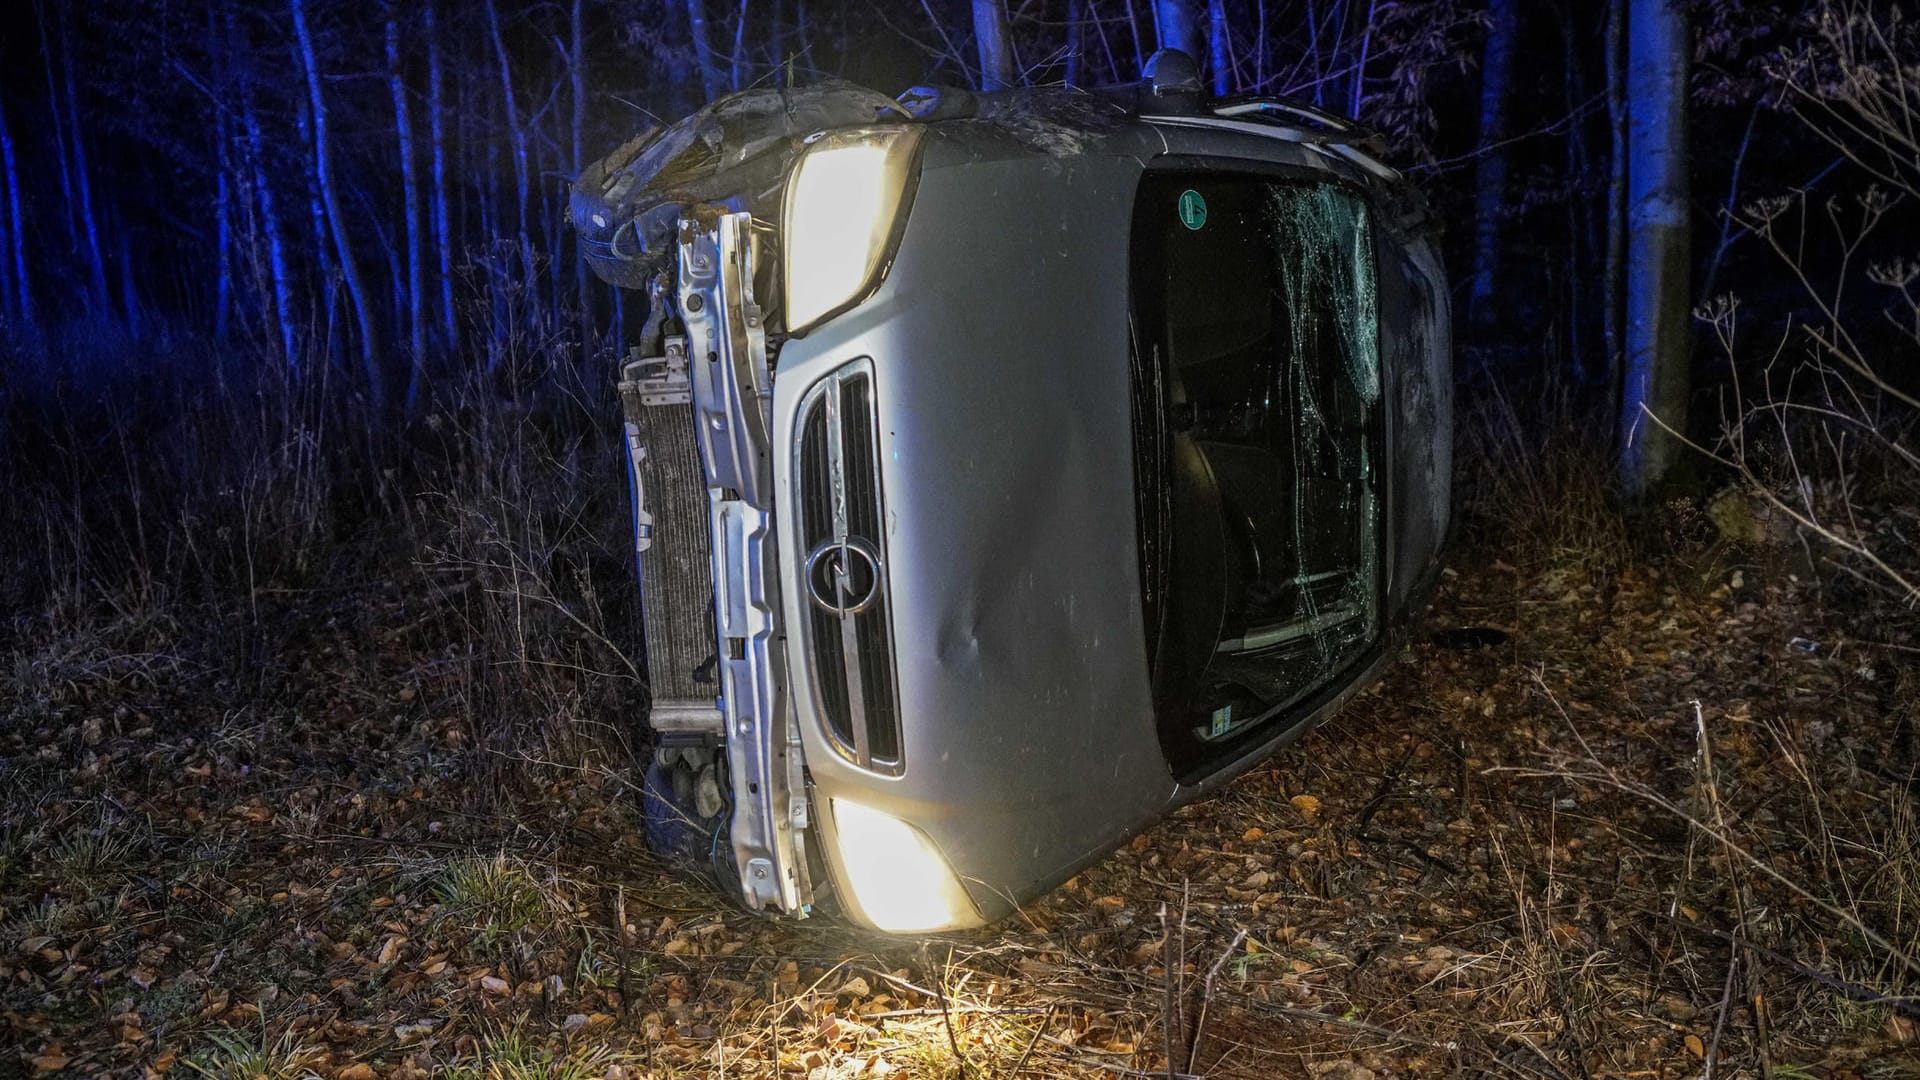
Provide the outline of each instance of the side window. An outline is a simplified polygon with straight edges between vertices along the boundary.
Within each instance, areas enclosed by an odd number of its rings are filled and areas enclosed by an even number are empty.
[[[1142,183],[1134,213],[1132,275],[1136,357],[1134,384],[1143,598],[1163,746],[1178,775],[1232,750],[1229,745],[1347,676],[1377,638],[1381,621],[1380,464],[1383,432],[1373,239],[1366,202],[1335,184],[1208,172],[1151,173]]]

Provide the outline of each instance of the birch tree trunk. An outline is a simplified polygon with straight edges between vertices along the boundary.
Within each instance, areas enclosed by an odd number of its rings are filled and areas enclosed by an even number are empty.
[[[384,30],[388,82],[395,115],[395,129],[401,166],[404,207],[402,216],[406,247],[406,306],[409,335],[410,362],[405,404],[407,414],[412,415],[421,385],[426,352],[423,288],[422,232],[419,216],[419,196],[411,114],[400,59],[398,23],[390,7]]]
[[[696,61],[707,100],[711,101],[721,95],[725,85],[711,44],[705,0],[686,0],[686,9]]]
[[[1212,76],[1213,93],[1215,97],[1224,97],[1231,92],[1233,76],[1228,37],[1228,25],[1224,0],[1209,0],[1208,42]]]
[[[320,307],[311,314],[320,329],[315,339],[324,342],[329,362],[336,356],[339,346],[335,326],[338,304],[339,275],[319,182],[309,105],[305,94],[301,94],[295,107],[296,127],[304,152],[301,156],[302,173],[305,180],[309,226],[315,258],[319,271],[320,287],[315,291]]]
[[[283,232],[265,167],[265,158],[261,128],[249,95],[243,91],[242,102],[243,118],[251,167],[254,196],[267,239],[275,318],[285,364],[290,371],[298,371],[298,360],[291,302],[291,281],[288,269]]]
[[[502,35],[495,0],[487,0],[485,7],[491,38],[497,61],[515,177],[517,240],[523,271],[529,284],[534,280],[534,266],[528,222],[529,187],[528,141],[515,98],[511,66]]]
[[[1204,56],[1196,9],[1196,0],[1154,0],[1155,20],[1159,49],[1179,49],[1198,63]]]
[[[571,117],[570,180],[578,179],[584,167],[583,144],[587,99],[585,76],[583,0],[572,0],[570,11],[571,46],[569,64],[572,113]],[[573,269],[580,328],[584,343],[591,335],[593,324],[592,297],[584,255],[575,231]]]
[[[432,213],[443,338],[442,347],[450,352],[458,349],[458,334],[452,287],[450,223],[446,181],[446,153],[443,122],[443,100],[442,73],[434,2],[423,4],[424,29],[427,39],[429,84],[428,107],[431,145]]]
[[[305,0],[289,0],[295,34],[306,83],[318,191],[337,260],[358,323],[363,371],[373,412],[384,421],[387,401],[385,376],[380,359],[378,337],[370,301],[352,248],[332,169],[327,115],[312,37],[306,17]]]
[[[1687,109],[1687,70],[1691,44],[1685,0],[1630,0],[1627,61],[1628,143],[1626,330],[1627,359],[1618,428],[1620,481],[1628,494],[1639,499],[1657,491],[1683,446],[1667,429],[1685,432],[1690,388],[1690,272]]]
[[[25,253],[25,238],[15,146],[4,112],[4,103],[0,101],[0,168],[4,168],[7,197],[8,223],[7,234],[13,271],[12,278],[13,294],[10,298],[16,319],[30,326],[35,320],[31,284]]]
[[[100,241],[99,228],[91,194],[91,184],[83,131],[63,13],[60,18],[58,34],[67,110],[67,124],[71,141],[71,157],[75,187],[72,194],[81,224],[89,265],[92,305],[98,314],[110,310],[112,300],[106,276],[106,262]]]
[[[1468,306],[1469,319],[1476,328],[1484,330],[1498,323],[1498,296],[1503,217],[1510,156],[1505,146],[1519,15],[1519,0],[1490,0],[1491,21],[1483,55],[1479,147],[1476,165],[1474,266]]]
[[[1364,23],[1360,29],[1361,43],[1353,69],[1348,111],[1349,116],[1359,118],[1364,103],[1366,72],[1371,52],[1372,37],[1379,0],[1369,0]],[[1505,0],[1510,3],[1515,0]]]
[[[730,89],[735,92],[742,90],[746,84],[746,32],[749,22],[750,0],[741,0],[737,14],[734,38],[729,60]]]
[[[218,138],[223,147],[219,155],[221,162],[216,178],[215,213],[215,226],[217,251],[214,335],[216,341],[224,343],[228,337],[232,297],[233,265],[232,260],[231,183],[227,159],[225,125],[221,123],[218,127]]]
[[[60,107],[60,97],[54,70],[56,50],[51,39],[51,23],[44,8],[43,0],[34,0],[35,20],[41,34],[41,54],[46,84],[48,113],[51,122],[56,161],[58,165],[63,199],[61,218],[68,250],[77,252],[80,242],[73,215],[75,204],[71,171],[68,159],[65,126]]]
[[[1000,90],[1014,85],[1016,79],[1005,10],[1001,0],[972,0],[972,12],[981,71],[980,88],[985,91]]]

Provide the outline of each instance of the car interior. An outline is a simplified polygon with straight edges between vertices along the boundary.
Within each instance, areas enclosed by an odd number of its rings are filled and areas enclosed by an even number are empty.
[[[1136,200],[1133,257],[1137,471],[1143,599],[1162,745],[1177,774],[1204,770],[1347,674],[1378,637],[1382,601],[1379,473],[1383,436],[1370,220],[1363,198],[1333,183],[1247,174],[1175,171],[1148,175]]]

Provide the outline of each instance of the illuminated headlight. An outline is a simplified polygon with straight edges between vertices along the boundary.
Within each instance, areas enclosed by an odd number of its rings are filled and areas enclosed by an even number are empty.
[[[890,932],[915,932],[978,926],[982,921],[943,857],[919,829],[882,812],[836,798],[832,802],[841,866],[858,908],[875,928]]]
[[[821,137],[804,153],[788,181],[783,214],[784,271],[787,330],[795,333],[859,301],[873,287],[891,253],[923,128],[905,125],[881,129],[835,132]]]

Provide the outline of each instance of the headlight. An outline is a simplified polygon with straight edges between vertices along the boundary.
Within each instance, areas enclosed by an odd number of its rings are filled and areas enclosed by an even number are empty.
[[[859,910],[875,928],[889,932],[914,932],[978,926],[982,921],[943,857],[919,829],[882,812],[836,798],[832,802],[841,866]]]
[[[890,256],[923,129],[916,125],[831,133],[820,138],[803,155],[788,181],[783,214],[783,237],[786,322],[789,332],[798,332],[862,299],[875,283]]]

